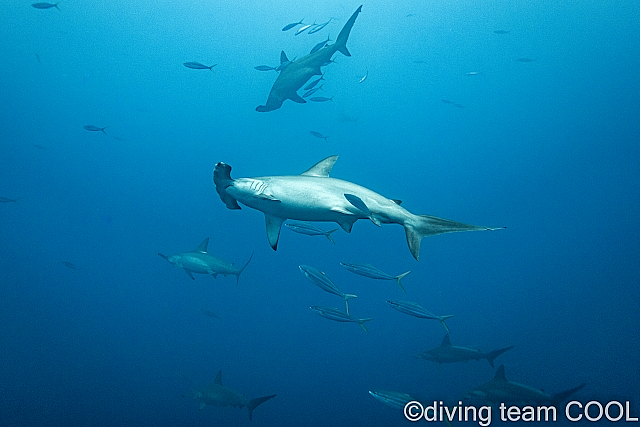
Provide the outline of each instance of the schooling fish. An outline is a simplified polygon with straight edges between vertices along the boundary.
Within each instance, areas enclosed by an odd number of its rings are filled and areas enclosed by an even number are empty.
[[[310,101],[316,102],[320,102],[333,101],[333,97],[328,98],[326,97],[313,97],[315,98],[310,98]]]
[[[453,317],[453,315],[448,315],[438,316],[430,312],[421,306],[414,302],[404,301],[387,301],[391,306],[393,308],[403,313],[416,317],[426,319],[432,319],[440,321],[447,333],[451,332],[445,322],[446,319]]]
[[[374,319],[372,318],[357,319],[343,313],[339,309],[335,308],[315,306],[311,306],[310,309],[311,309],[321,316],[335,321],[342,322],[349,322],[358,323],[362,327],[365,332],[369,332],[368,331],[363,323]]]
[[[322,80],[324,80],[324,73],[323,73],[320,78],[317,79],[313,81],[303,88],[303,90],[308,90],[312,89]]]
[[[303,24],[303,20],[300,21],[295,23],[293,23],[289,24],[283,27],[282,30],[283,31],[287,31],[293,28],[298,25],[302,25]]]
[[[310,35],[316,33],[320,31],[325,27],[331,22],[331,17],[327,22],[322,24],[318,24],[312,29],[307,33]]]
[[[328,137],[319,132],[315,131],[310,131],[310,134],[317,138],[324,139],[326,143],[326,141]]]
[[[12,202],[17,203],[18,199],[18,198],[13,199],[5,197],[0,197],[0,203],[8,203]]]
[[[319,235],[323,235],[327,237],[331,242],[335,244],[334,240],[332,238],[330,234],[338,230],[338,228],[327,231],[321,229],[307,222],[299,221],[293,222],[285,223],[286,226],[293,231],[298,233],[312,236]]]
[[[215,64],[211,66],[207,66],[203,64],[196,62],[187,62],[182,64],[187,68],[196,69],[208,69],[214,72],[213,68],[218,64]]]
[[[38,3],[34,3],[33,2],[32,7],[39,9],[47,9],[54,8],[54,7],[59,10],[60,10],[58,6],[59,2],[54,4],[44,2],[40,2]]]
[[[98,132],[100,131],[106,135],[107,135],[105,131],[106,127],[101,128],[94,125],[85,125],[84,128],[85,130],[94,132]]]
[[[374,279],[385,280],[395,280],[399,287],[406,293],[405,289],[401,283],[401,279],[408,275],[411,271],[406,272],[397,276],[393,276],[382,271],[370,264],[344,263],[339,264],[349,271],[356,274]]]
[[[314,46],[314,47],[310,52],[310,54],[312,54],[316,52],[322,48],[330,41],[329,36],[327,36],[327,39],[321,42]]]
[[[494,33],[496,34],[503,35],[501,34],[506,34],[510,33],[510,30],[495,30]]]
[[[318,91],[318,90],[322,89],[323,85],[319,85],[321,86],[316,87],[305,92],[302,96],[304,98],[306,98],[312,95]]]
[[[74,264],[70,262],[64,261],[62,261],[62,264],[71,269],[76,270],[80,270],[80,267],[79,267]]]
[[[297,30],[295,34],[296,36],[300,34],[310,28],[316,24],[307,24]]]
[[[349,311],[348,300],[357,297],[356,295],[346,294],[339,289],[326,275],[325,273],[312,266],[306,265],[300,265],[299,268],[304,275],[314,284],[327,292],[338,296],[344,299],[346,306],[346,312],[349,316]]]
[[[276,70],[276,67],[272,67],[264,65],[260,65],[255,67],[254,68],[259,71],[267,71]]]
[[[523,57],[521,58],[517,58],[517,61],[521,62],[528,63],[536,61],[536,59],[526,58],[527,57]]]

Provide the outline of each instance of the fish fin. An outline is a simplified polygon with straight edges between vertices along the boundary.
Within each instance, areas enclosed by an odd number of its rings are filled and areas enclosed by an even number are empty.
[[[330,230],[325,233],[326,237],[334,244],[335,244],[334,240],[332,239],[331,234],[332,233],[338,230],[337,228],[335,229]]]
[[[207,253],[207,250],[209,240],[209,236],[202,241],[202,243],[196,248],[195,252]]]
[[[586,384],[587,383],[584,383],[574,388],[557,393],[553,395],[552,394],[551,400],[554,405],[558,405],[563,401],[569,397],[571,395],[583,388]]]
[[[410,273],[411,273],[411,271],[407,271],[407,272],[395,277],[395,279],[399,287],[406,293],[406,291],[401,283],[401,279],[403,278]]]
[[[366,205],[362,200],[362,199],[357,196],[350,194],[345,193],[344,196],[350,204],[357,208],[359,210],[368,217],[370,217],[371,213],[369,209]]]
[[[193,280],[195,280],[195,279],[191,271],[186,269],[184,269],[184,270],[189,277]]]
[[[271,246],[273,250],[277,250],[277,246],[282,223],[287,219],[278,217],[265,213],[265,217],[267,234],[268,239]]]
[[[236,285],[238,284],[240,275],[247,266],[251,260],[254,254],[253,251],[251,255],[245,264],[241,267],[235,275],[236,275]]]
[[[277,395],[273,394],[275,395],[266,396],[253,399],[250,400],[247,406],[248,411],[249,419],[252,420],[252,413],[255,408],[261,404],[275,397]]]
[[[354,217],[344,216],[340,222],[338,222],[338,223],[343,230],[348,233],[350,233],[352,229],[353,224],[357,221],[358,218]]]
[[[241,209],[236,200],[226,192],[226,188],[233,185],[233,180],[230,176],[231,166],[219,161],[215,166],[214,171],[213,180],[216,187],[216,190],[226,207],[233,210]]]
[[[389,199],[393,202],[398,205],[401,205],[402,201],[403,200],[395,199]]]
[[[452,345],[450,339],[450,335],[448,332],[443,339],[441,345],[441,347],[445,347],[450,346]]]
[[[362,327],[364,331],[368,333],[368,331],[364,324],[364,322],[370,321],[374,319],[372,318],[366,318],[364,319],[358,319],[357,321],[361,327]]]
[[[513,348],[515,346],[512,346],[508,347],[492,351],[486,354],[485,357],[489,363],[491,367],[494,367],[494,359],[503,353]]]
[[[168,258],[169,257],[160,253],[157,254],[160,256],[164,259],[168,261],[169,261]]]
[[[508,380],[506,378],[504,365],[502,363],[497,370],[493,380],[494,381],[508,382]]]
[[[281,51],[280,58],[280,64],[285,64],[283,63],[289,62],[289,60],[285,52],[283,51]]]
[[[320,161],[300,175],[304,176],[325,177],[329,177],[329,174],[338,158],[337,154],[324,159]]]
[[[449,318],[454,317],[454,315],[446,315],[442,316],[437,316],[438,319],[441,323],[449,335],[450,332],[449,327],[446,325],[445,320]]]
[[[351,30],[354,24],[357,17],[361,11],[362,4],[352,15],[347,22],[343,27],[338,36],[335,43],[337,50],[346,56],[351,56],[351,55],[346,46],[347,41]]]
[[[272,195],[271,194],[262,192],[262,193],[256,195],[255,197],[264,200],[268,200],[272,201],[281,202],[280,200],[276,198]]]
[[[344,297],[346,308],[346,313],[348,317],[349,315],[349,311],[348,300],[353,298],[357,298],[357,296],[352,294],[345,294]]]
[[[306,100],[302,97],[296,93],[294,93],[288,98],[297,103],[306,103]]]
[[[420,244],[423,237],[452,232],[491,230],[496,230],[500,228],[491,228],[483,226],[476,226],[428,215],[413,215],[410,219],[406,220],[404,224],[407,241],[411,252],[415,259],[419,261]]]
[[[222,385],[221,376],[221,370],[219,370],[215,378],[214,382],[215,384]]]

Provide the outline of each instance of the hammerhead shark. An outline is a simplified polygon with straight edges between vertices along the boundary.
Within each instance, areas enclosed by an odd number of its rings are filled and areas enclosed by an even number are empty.
[[[221,371],[219,371],[216,376],[214,383],[191,392],[190,396],[200,401],[200,411],[207,405],[216,406],[246,407],[248,411],[248,415],[250,420],[252,419],[252,413],[255,408],[261,404],[275,397],[276,394],[252,399],[247,399],[244,395],[223,385],[221,379]]]
[[[238,202],[265,213],[267,236],[271,247],[276,251],[282,223],[287,219],[303,221],[329,221],[338,223],[346,232],[350,232],[354,223],[359,219],[370,219],[375,225],[388,224],[399,224],[404,226],[407,240],[411,253],[415,259],[419,259],[420,244],[423,237],[444,233],[460,231],[494,230],[494,228],[466,224],[433,216],[413,214],[400,206],[401,201],[387,198],[364,187],[350,182],[329,177],[330,172],[338,157],[334,155],[322,160],[301,175],[287,176],[270,176],[232,179],[230,175],[232,167],[222,162],[216,164],[213,175],[216,191],[228,209],[241,209]]]
[[[478,398],[486,402],[494,404],[501,403],[529,403],[558,405],[586,385],[584,383],[574,388],[570,389],[554,394],[549,394],[541,390],[507,380],[503,364],[498,369],[493,380],[474,389],[469,392],[467,396]]]
[[[453,346],[451,343],[449,334],[446,334],[440,346],[430,350],[421,353],[415,357],[438,363],[446,363],[465,362],[471,360],[477,360],[486,359],[493,368],[494,366],[494,359],[503,353],[513,348],[512,346],[485,353],[479,350],[471,348],[457,346]]]
[[[361,11],[362,4],[352,15],[342,29],[337,38],[335,43],[326,46],[297,60],[289,61],[283,50],[281,57],[280,73],[272,87],[265,105],[260,105],[255,110],[259,112],[269,112],[280,108],[285,100],[289,99],[297,103],[307,103],[297,92],[311,77],[318,75],[322,75],[321,67],[329,63],[333,55],[338,51],[347,56],[351,56],[346,46],[349,35],[357,17]]]

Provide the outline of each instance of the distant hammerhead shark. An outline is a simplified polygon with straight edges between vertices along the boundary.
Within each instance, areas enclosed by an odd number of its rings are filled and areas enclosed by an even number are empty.
[[[289,99],[297,103],[307,103],[297,92],[310,78],[316,75],[322,75],[321,66],[328,64],[334,54],[338,51],[347,56],[351,56],[346,46],[349,35],[357,17],[361,11],[362,4],[352,15],[342,29],[337,38],[335,43],[324,47],[297,60],[289,61],[283,51],[281,54],[281,68],[280,73],[272,87],[265,105],[260,105],[255,110],[259,112],[269,112],[280,108],[285,100]]]
[[[222,162],[216,164],[213,177],[217,193],[228,209],[241,209],[238,202],[265,213],[267,236],[272,249],[276,250],[282,223],[287,219],[303,221],[329,221],[338,223],[346,232],[350,232],[354,223],[359,219],[369,219],[375,224],[399,224],[404,226],[409,248],[414,258],[418,261],[421,241],[423,237],[444,233],[460,231],[495,230],[489,227],[470,225],[428,215],[415,215],[400,206],[401,201],[390,199],[357,184],[329,177],[330,171],[339,156],[331,156],[319,162],[301,175],[287,176],[271,176],[233,179],[229,176],[232,167]]]
[[[276,394],[252,399],[247,399],[244,395],[223,385],[221,379],[221,371],[219,371],[216,376],[214,383],[191,392],[189,396],[200,401],[200,411],[207,405],[215,406],[247,407],[249,419],[252,420],[252,413],[255,408],[261,404],[275,397]]]
[[[224,276],[231,275],[236,275],[236,283],[238,283],[240,275],[249,263],[253,255],[253,253],[249,259],[242,267],[238,268],[227,262],[207,253],[207,248],[209,239],[207,236],[203,241],[194,251],[186,252],[168,256],[158,253],[158,255],[177,267],[184,269],[189,277],[194,280],[193,273],[202,274],[208,274],[216,278],[219,273]]]
[[[465,362],[471,360],[476,360],[487,359],[492,368],[494,366],[494,359],[503,353],[513,348],[512,346],[485,353],[479,350],[471,348],[457,346],[453,346],[451,343],[449,334],[446,334],[440,346],[430,350],[421,353],[415,357],[438,363],[446,363]]]

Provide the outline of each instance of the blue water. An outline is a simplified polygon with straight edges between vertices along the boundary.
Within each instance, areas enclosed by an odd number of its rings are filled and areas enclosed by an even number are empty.
[[[255,71],[254,65],[278,65],[280,50],[298,59],[328,35],[333,39],[359,3],[330,2],[116,2],[67,0],[57,9],[37,10],[27,1],[4,2],[0,18],[0,196],[20,200],[0,204],[0,425],[9,426],[197,425],[366,426],[410,425],[401,412],[370,397],[368,390],[396,390],[427,400],[456,400],[475,387],[492,379],[495,371],[484,360],[438,366],[413,356],[440,344],[445,332],[439,322],[409,317],[390,308],[385,300],[412,300],[437,314],[454,314],[448,322],[452,343],[486,350],[516,346],[495,361],[504,365],[508,379],[553,393],[587,383],[574,399],[631,401],[640,415],[640,80],[640,8],[637,2],[535,1],[365,2],[347,44],[353,57],[338,55],[327,68],[322,96],[334,96],[333,102],[297,104],[287,100],[280,110],[258,114],[254,107],[265,102],[276,73]],[[211,182],[214,165],[221,160],[233,167],[232,177],[296,174],[334,153],[340,155],[331,176],[360,184],[402,203],[409,211],[507,230],[448,234],[423,239],[420,262],[411,258],[401,226],[358,221],[350,234],[334,232],[335,246],[325,238],[299,235],[283,227],[277,253],[267,243],[263,214],[251,209],[227,210]],[[239,266],[255,253],[236,287],[235,277],[189,277],[156,255],[191,251],[210,236],[209,252]],[[373,317],[366,333],[355,324],[331,322],[308,309],[312,305],[343,307],[343,301],[311,284],[297,269],[303,263],[322,269],[345,292],[359,295],[349,303],[353,317]],[[201,411],[188,392],[211,382],[220,369],[224,384],[251,397],[278,394],[255,410],[251,423],[243,409],[207,407]],[[375,281],[344,271],[339,262],[370,263],[394,275],[408,270],[405,295],[393,282]],[[335,17],[325,29],[312,35],[280,31],[284,25],[301,20],[321,23]],[[214,65],[215,73],[183,67],[189,60]],[[106,128],[106,134],[84,130],[88,124]],[[205,316],[199,309],[213,310],[221,319]],[[313,130],[328,136],[326,142],[309,134]]]

